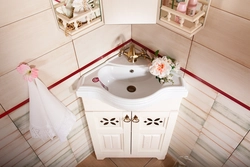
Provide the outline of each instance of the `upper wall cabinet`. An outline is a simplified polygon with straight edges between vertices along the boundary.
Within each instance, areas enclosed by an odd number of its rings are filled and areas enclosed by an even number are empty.
[[[65,33],[65,35],[74,35],[80,32],[87,32],[92,30],[104,24],[103,21],[102,15],[101,0],[50,0],[52,1],[52,5],[55,12],[56,19],[58,23],[60,29],[62,29]]]
[[[103,4],[104,18],[105,24],[156,24],[157,17],[157,13],[158,1],[161,1],[159,0],[102,0]]]
[[[203,28],[205,25],[206,20],[211,1],[212,0],[161,0],[161,1],[158,5],[158,19],[157,23],[163,26],[187,37],[191,37]]]

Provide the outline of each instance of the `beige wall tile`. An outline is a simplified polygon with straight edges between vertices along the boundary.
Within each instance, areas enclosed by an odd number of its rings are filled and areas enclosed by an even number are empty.
[[[215,99],[217,95],[217,92],[213,89],[207,86],[196,79],[195,79],[187,74],[185,74],[184,77],[184,79],[187,83],[188,84],[202,92],[207,95],[213,99]]]
[[[14,71],[12,71],[7,74],[0,77],[0,94],[1,94],[0,98],[0,102],[5,110],[8,110],[28,98],[28,87],[27,82],[23,79],[21,75],[20,76],[16,70]]]
[[[198,144],[196,144],[191,154],[191,157],[195,158],[197,161],[201,162],[204,166],[209,167],[218,167],[223,165],[224,164],[217,159],[210,153],[208,151]]]
[[[78,69],[78,65],[76,59],[75,53],[74,52],[73,43],[70,42],[48,53],[29,63],[31,65],[35,65],[35,66],[39,71],[39,77],[47,87],[54,83]]]
[[[209,131],[214,134],[215,138],[218,138],[222,140],[226,143],[234,148],[236,148],[239,143],[243,138],[243,137],[238,134],[228,127],[218,120],[210,116],[207,120],[205,124],[204,123],[204,128],[208,130]]]
[[[187,120],[180,118],[182,117],[178,117],[177,119],[177,123],[175,124],[180,124],[180,126],[186,127],[188,130],[196,136],[199,136],[200,132],[201,131],[195,128],[190,124],[188,124],[190,123],[185,121]]]
[[[216,99],[216,102],[220,103],[227,107],[229,109],[235,112],[235,114],[240,115],[242,120],[244,117],[248,120],[249,117],[250,119],[250,114],[249,110],[245,108],[234,102],[228,98],[220,94],[219,93]],[[246,93],[249,95],[247,91]]]
[[[227,11],[236,15],[238,15],[245,18],[250,19],[250,14],[249,10],[250,2],[249,0],[241,0],[239,4],[239,1],[231,0],[212,0],[211,6],[213,6],[220,9]]]
[[[203,119],[206,120],[206,119],[208,115],[207,113],[202,110],[193,103],[190,103],[188,100],[184,99],[183,99],[181,103],[181,104],[185,106],[191,110],[197,115]],[[199,103],[201,103],[200,101]],[[209,110],[210,112],[210,109]]]
[[[169,147],[172,149],[169,149],[169,150],[173,149],[171,150],[174,150],[175,154],[177,153],[179,155],[189,155],[191,153],[192,149],[191,149],[186,145],[181,141],[183,140],[181,140],[177,137],[173,135],[171,139],[171,142]]]
[[[233,155],[229,158],[229,162],[230,161],[235,165],[238,167],[247,167],[249,166],[245,164],[239,159]],[[229,167],[231,167],[230,165]],[[226,164],[227,164],[227,163],[226,162]]]
[[[33,61],[29,62],[30,65],[34,65],[39,71],[39,77],[43,83],[47,86],[49,86],[54,83],[78,69],[78,64],[77,64],[72,43],[69,43]],[[15,70],[7,74],[0,77],[0,86],[1,84],[0,91],[1,95],[0,97],[0,101],[4,108],[7,110],[25,100],[28,98],[28,90],[27,81],[23,80],[22,76]],[[74,92],[72,86],[79,76],[80,75],[75,75],[75,76],[67,80],[55,88],[50,91],[61,100],[64,99]]]
[[[32,149],[31,148],[27,148],[29,149],[23,151],[23,152],[13,159],[5,164],[5,166],[12,166],[16,165],[21,166],[27,166],[27,164],[33,164],[38,162],[36,161],[39,161],[37,157],[34,153]],[[35,159],[35,163],[34,161]]]
[[[7,1],[4,1],[4,3],[1,3],[0,10],[0,27],[1,27],[12,22],[14,22],[18,20],[35,14],[50,8],[50,4],[49,0],[35,0],[37,1],[30,0],[20,1],[11,0]]]
[[[53,94],[61,101],[67,98],[73,94],[75,93],[73,88],[72,86],[75,82],[80,76],[79,74],[76,75],[68,79],[57,86],[51,89],[50,90],[52,94]]]
[[[12,142],[5,147],[1,149],[0,154],[0,165],[2,166],[6,163],[16,158],[16,156],[17,156],[26,150],[30,148],[27,142],[25,141],[27,140],[24,140],[23,136],[20,135],[18,139],[12,140]]]
[[[13,133],[18,129],[16,127],[9,117],[4,117],[0,119],[0,140],[4,139],[4,138]]]
[[[48,10],[24,19],[4,27],[0,28],[0,37],[1,41],[0,50],[0,56],[1,54],[0,60],[1,64],[0,69],[0,76],[11,70],[15,69],[21,62],[29,62],[54,49],[64,44],[69,41],[70,41],[70,37],[65,37],[64,33],[63,33],[58,29],[55,21],[53,15],[52,10]]]
[[[208,96],[199,90],[192,86],[188,84],[187,85],[188,91],[188,95],[185,99],[191,103],[193,104],[186,103],[184,104],[185,101],[183,101],[183,104],[189,106],[187,107],[193,110],[191,111],[195,111],[198,109],[194,110],[195,105],[196,106],[204,112],[203,115],[203,118],[206,119],[206,115],[204,115],[206,112],[208,114],[210,111],[214,102],[214,99]],[[191,106],[193,105],[194,107]],[[202,114],[201,112],[200,114]]]
[[[2,107],[0,102],[0,114],[4,113],[4,109]]]
[[[183,68],[186,65],[189,51],[191,43],[191,40],[188,39],[169,30],[158,25],[132,25],[132,39],[146,46],[150,49],[154,51],[158,50],[160,51],[160,55],[167,55],[171,57],[176,59],[181,65]]]
[[[130,39],[131,39],[131,25],[105,25],[89,33],[74,40],[74,44],[76,52],[79,65],[81,67],[101,56],[105,53],[109,51],[117,46],[122,43]]]
[[[235,148],[233,147],[229,144],[225,142],[223,138],[222,139],[217,137],[217,134],[215,134],[211,132],[205,128],[202,129],[202,134],[206,136],[211,139],[221,147],[230,153],[231,153],[233,152]]]
[[[211,117],[212,116],[218,120],[219,120],[225,124],[234,131],[240,135],[243,136],[247,133],[246,129],[244,129],[235,122],[229,119],[213,109],[212,108],[210,115],[211,113]]]
[[[204,29],[200,31],[197,35],[194,36],[194,40],[199,43],[206,47],[219,53],[249,68],[250,68],[250,49],[249,45],[250,41],[250,21],[236,16],[226,12],[219,10],[215,8],[211,7],[209,11],[208,18]],[[240,4],[242,5],[242,1]],[[248,11],[249,13],[249,8]]]
[[[177,123],[175,126],[174,131],[174,136],[180,140],[181,140],[183,144],[184,144],[191,149],[193,148],[195,144],[198,137],[194,134],[188,129]]]
[[[197,139],[197,144],[199,144],[201,146],[207,151],[211,154],[218,160],[221,162],[225,162],[229,157],[231,154],[232,153],[228,152],[223,148],[219,145],[213,141],[214,140],[202,134],[199,137],[198,141]]]
[[[250,69],[247,68],[233,61],[228,59],[223,56],[196,43],[193,43],[188,63],[187,70],[188,70],[216,87],[236,98],[246,104],[250,105],[250,98],[248,97],[250,93]]]
[[[198,116],[192,111],[183,105],[181,105],[178,117],[182,118],[184,120],[189,123],[192,127],[199,131],[201,130],[203,125],[205,121],[205,120]]]

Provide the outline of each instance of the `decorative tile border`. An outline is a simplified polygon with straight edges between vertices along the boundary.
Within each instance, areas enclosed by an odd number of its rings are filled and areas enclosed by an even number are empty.
[[[52,89],[66,80],[79,73],[90,66],[97,62],[106,57],[113,52],[126,45],[131,42],[132,42],[141,47],[147,50],[152,53],[154,53],[154,51],[148,48],[136,41],[132,39],[131,39],[127,41],[113,49],[96,59],[82,67],[70,74],[53,84],[48,87],[48,89]],[[233,97],[221,90],[207,82],[189,71],[183,68],[180,69],[186,74],[192,77],[201,82],[209,87],[213,89],[219,93],[225,96],[236,103],[249,110],[250,110],[250,106],[249,106],[246,104],[245,104]],[[22,102],[5,112],[0,115],[0,119],[14,111],[29,102],[29,99],[26,99],[26,100]]]

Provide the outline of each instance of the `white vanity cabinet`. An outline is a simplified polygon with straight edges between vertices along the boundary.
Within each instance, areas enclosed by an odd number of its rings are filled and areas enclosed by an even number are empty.
[[[139,111],[124,111],[113,107],[96,99],[83,99],[87,121],[97,159],[101,160],[107,157],[154,157],[160,159],[164,159],[167,152],[177,117],[178,113],[177,106],[179,107],[180,99],[168,104],[164,101],[156,105],[148,107]]]

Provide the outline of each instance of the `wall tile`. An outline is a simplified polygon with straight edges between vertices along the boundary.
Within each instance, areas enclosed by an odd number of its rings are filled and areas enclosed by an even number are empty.
[[[237,159],[233,154],[227,162],[230,161],[238,167],[249,167],[248,163],[247,165],[243,163],[240,159]],[[227,164],[227,163],[226,162],[226,164]]]
[[[221,147],[219,146],[221,145],[219,145],[212,140],[214,139],[208,138],[208,137],[204,135],[200,135],[198,141],[197,139],[197,144],[198,144],[213,156],[218,160],[223,163],[227,160],[230,155],[230,152],[228,152]]]
[[[132,39],[133,39],[146,46],[152,50],[154,51],[159,50],[161,55],[167,55],[171,57],[176,59],[181,65],[183,67],[185,67],[187,62],[188,55],[191,43],[191,40],[190,40],[164,28],[156,24],[157,25],[151,24],[153,25],[132,25]]]
[[[184,80],[185,80],[187,84],[193,87],[202,92],[211,98],[214,99],[217,97],[217,92],[211,88],[202,83],[201,82],[186,74],[184,76]]]
[[[20,135],[18,138],[13,140],[7,145],[1,149],[0,150],[0,165],[2,166],[6,164],[7,163],[11,163],[8,161],[14,161],[15,164],[18,158],[18,156],[22,156],[21,152],[22,153],[26,151],[25,150],[29,149],[31,150],[28,144],[24,139],[23,136]]]
[[[71,73],[78,69],[78,66],[76,61],[76,57],[74,51],[73,43],[70,42],[44,55],[35,60],[30,62],[31,65],[35,65],[36,67],[39,71],[39,78],[43,81],[46,86],[49,86],[54,83]]]
[[[196,144],[191,154],[190,153],[190,158],[193,159],[195,159],[203,165],[207,167],[213,166],[214,167],[218,167],[223,165],[224,164],[217,159],[210,153],[200,145],[198,144]]]
[[[205,128],[203,128],[201,134],[202,134],[206,136],[211,139],[216,143],[222,148],[228,152],[230,153],[234,151],[235,147],[231,146],[229,143],[224,141],[224,138],[220,138],[219,139],[218,134],[213,133],[212,129],[211,131]]]
[[[9,24],[11,23],[27,17],[35,14],[50,8],[50,5],[49,0],[45,1],[43,0],[39,0],[35,1],[29,0],[22,1],[8,0],[10,1],[6,1],[0,5],[0,27],[5,26],[3,25]]]
[[[2,140],[9,135],[10,135],[16,131],[17,129],[16,127],[9,117],[6,116],[6,117],[1,118],[0,121],[0,132],[1,130],[0,136],[0,140]],[[9,141],[8,141],[6,142],[11,142]],[[5,146],[3,145],[2,145],[3,147]]]
[[[210,116],[209,116],[205,124],[204,123],[204,128],[211,132],[212,133],[218,138],[222,140],[229,145],[234,148],[236,148],[238,144],[243,138],[243,136],[241,136],[232,130],[221,122]]]
[[[0,94],[1,94],[0,98],[0,102],[4,109],[7,110],[8,110],[16,105],[20,103],[28,98],[28,86],[26,80],[25,82],[21,75],[19,75],[17,71],[11,71],[8,75],[4,75],[0,77]]]
[[[0,62],[4,62],[0,67],[0,76],[14,69],[22,62],[29,62],[54,49],[70,41],[70,37],[65,37],[64,33],[59,30],[56,24],[57,24],[53,16],[52,10],[48,10],[24,19],[4,27],[0,28],[0,38],[5,40],[1,40],[0,51]]]
[[[243,136],[250,130],[250,111],[245,108],[231,101],[231,100],[220,94],[219,93],[217,99],[216,97],[216,102],[212,108],[225,117],[230,121],[228,124],[228,126],[236,132]]]
[[[238,163],[235,165],[241,164],[241,166],[248,166],[250,163],[250,152],[249,145],[250,147],[250,142],[246,140],[243,140],[242,142],[236,149],[233,153],[232,157],[230,157],[230,160],[234,162],[233,160],[235,159],[239,160],[235,162]],[[245,165],[242,165],[243,164]]]
[[[185,97],[182,101],[182,104],[191,110],[197,115],[205,120],[206,119],[208,114],[207,112],[211,111],[210,110],[210,109],[206,112],[205,112],[198,107],[202,105],[195,105],[195,103],[192,103],[187,100],[190,100],[191,99],[189,95],[186,100],[186,98]],[[199,104],[203,102],[199,101],[200,99],[198,100],[199,102],[197,103]]]
[[[190,131],[190,130],[177,123],[174,130],[175,133],[174,134],[175,137],[182,141],[182,143],[186,145],[191,150],[195,144],[198,137],[194,134],[191,132]]]
[[[13,159],[12,160],[5,164],[5,166],[33,166],[37,164],[37,165],[40,164],[41,166],[41,162],[37,156],[30,147],[29,149],[25,150],[22,152],[17,156]]]
[[[218,0],[214,0],[210,3],[212,4],[210,5],[215,7],[226,11],[245,18],[250,19],[250,15],[249,8],[248,8],[250,5],[250,1],[246,0],[241,0],[241,1],[239,4],[238,1],[230,0],[224,0],[216,1]]]
[[[188,129],[188,130],[196,136],[199,136],[200,132],[200,129],[197,129],[194,127],[187,121],[178,116],[177,121],[176,125],[177,124],[181,124],[179,125]]]
[[[249,55],[250,49],[249,45],[250,41],[250,21],[236,16],[218,9],[211,7],[208,16],[205,28],[201,30],[198,34],[193,37],[195,41],[210,49],[220,53],[220,54],[249,68],[250,68],[250,60]],[[241,7],[244,2],[243,2],[240,3]],[[249,10],[247,8],[248,12],[249,14]],[[220,3],[221,1],[217,2]],[[237,3],[236,1],[233,2]],[[241,10],[241,8],[238,9]]]
[[[122,43],[130,39],[131,39],[131,25],[105,25],[89,33],[74,40],[74,44],[78,61],[80,67],[81,67],[101,56],[105,53],[109,51],[117,46]]]
[[[246,104],[250,104],[250,98],[247,97],[250,93],[250,86],[249,88],[250,82],[250,69],[247,68],[231,60],[224,57],[223,56],[196,43],[193,43],[188,63],[187,70],[195,74],[216,87],[227,93]]]
[[[178,138],[174,136],[172,136],[170,145],[169,147],[173,150],[175,151],[173,153],[176,155],[181,155],[179,156],[185,155],[189,155],[191,153],[192,149],[191,149],[182,142],[183,141]],[[170,150],[169,152],[171,152]]]
[[[203,125],[205,122],[206,121],[197,115],[191,110],[183,105],[180,106],[179,117],[180,117],[194,127],[195,129],[200,130],[201,130]]]
[[[34,65],[39,71],[39,77],[42,82],[47,86],[49,86],[54,83],[78,69],[78,66],[76,60],[72,43],[69,43],[33,61],[29,62],[30,65]],[[25,100],[28,98],[28,88],[27,83],[16,70],[0,77],[0,85],[4,85],[0,87],[0,92],[3,96],[0,96],[0,101],[4,108],[7,110]],[[61,84],[51,90],[51,92],[59,98],[59,100],[62,100],[70,95],[73,91],[72,85],[77,79],[80,75],[75,75],[75,76],[67,80]]]

